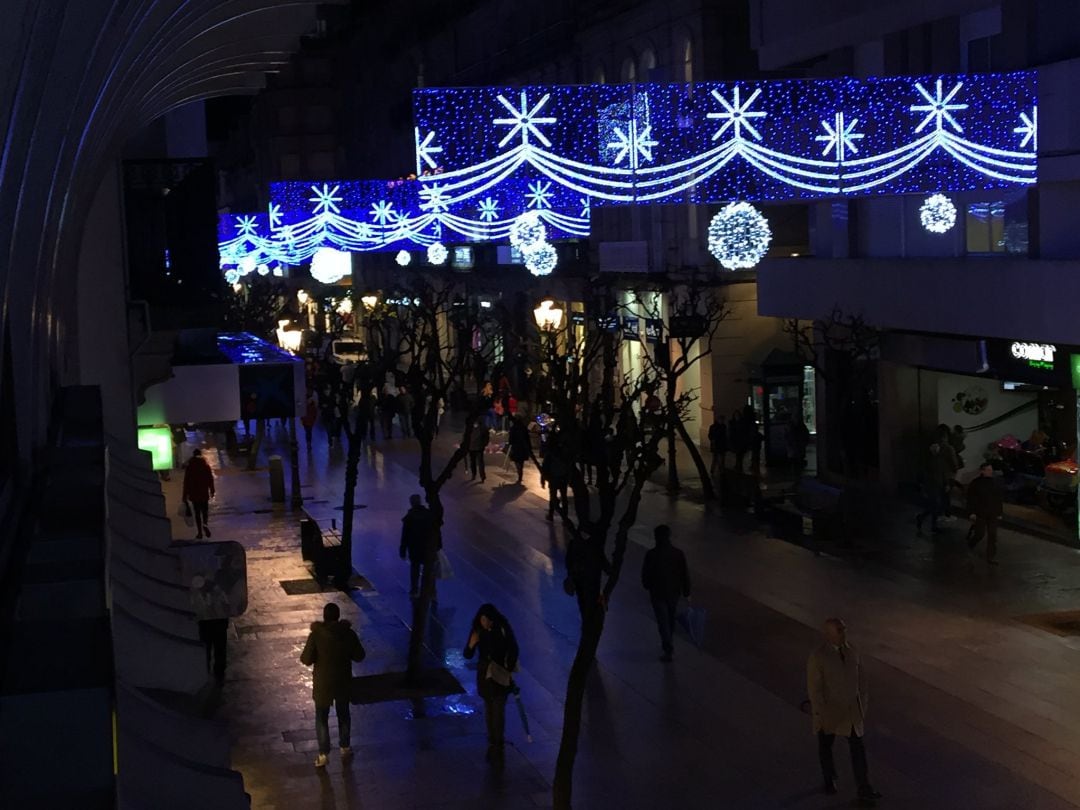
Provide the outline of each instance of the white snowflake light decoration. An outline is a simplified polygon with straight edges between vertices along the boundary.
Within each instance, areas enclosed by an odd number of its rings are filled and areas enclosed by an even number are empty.
[[[427,258],[429,262],[434,265],[441,265],[445,263],[449,254],[448,250],[441,242],[436,242],[427,247]]]
[[[395,260],[398,265],[402,267],[408,266],[411,261],[411,254],[405,250],[401,250],[396,254]]]
[[[513,246],[525,252],[544,243],[546,239],[546,227],[536,211],[529,211],[516,218],[510,230],[510,241]]]
[[[724,268],[731,270],[753,268],[767,252],[771,239],[771,230],[765,217],[749,203],[735,202],[728,205],[712,218],[709,226],[707,245],[710,252]]]
[[[558,257],[556,250],[550,243],[543,241],[525,253],[525,266],[534,276],[545,276],[551,274],[557,265]]]
[[[930,196],[923,202],[919,210],[921,224],[927,231],[937,234],[944,234],[955,225],[957,213],[956,207],[948,197],[939,193]]]

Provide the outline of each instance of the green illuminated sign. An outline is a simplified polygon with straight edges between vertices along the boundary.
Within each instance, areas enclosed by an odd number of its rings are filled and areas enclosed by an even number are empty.
[[[167,428],[139,428],[137,440],[139,449],[150,452],[152,457],[152,463],[154,471],[171,469],[173,465],[173,448],[171,430]]]

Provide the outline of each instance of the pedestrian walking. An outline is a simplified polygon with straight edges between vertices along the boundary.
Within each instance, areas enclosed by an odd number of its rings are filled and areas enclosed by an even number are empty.
[[[510,459],[514,464],[517,471],[517,477],[516,484],[521,484],[523,480],[524,465],[532,455],[531,438],[523,418],[515,416],[510,424],[508,439],[508,454]]]
[[[923,492],[925,502],[923,511],[915,517],[917,531],[921,532],[924,519],[929,518],[932,533],[937,533],[939,529],[937,522],[940,517],[948,512],[949,502],[949,487],[956,471],[950,456],[944,452],[941,444],[934,442],[929,447],[930,454],[924,479]]]
[[[397,399],[396,394],[388,391],[385,386],[379,400],[379,411],[384,439],[393,439],[393,422],[397,406]]]
[[[690,600],[690,582],[685,554],[671,544],[669,525],[660,524],[654,528],[654,547],[646,553],[642,570],[642,585],[649,593],[658,625],[662,648],[661,662],[670,663],[673,659],[673,638],[676,613],[680,596]]]
[[[412,494],[410,498],[410,508],[402,520],[402,531],[399,551],[401,559],[410,561],[410,597],[418,597],[423,574],[427,572],[427,567],[435,565],[438,552],[442,546],[432,513],[423,504],[420,494]]]
[[[479,475],[482,484],[486,479],[484,454],[490,439],[490,431],[484,419],[476,418],[473,423],[471,432],[468,439],[468,457],[471,476],[472,481]]]
[[[309,390],[307,394],[304,413],[301,419],[301,423],[305,432],[306,447],[310,450],[312,446],[313,429],[318,417],[318,402],[314,391]]]
[[[562,434],[556,430],[549,438],[541,467],[541,488],[547,487],[549,491],[549,505],[546,520],[553,521],[556,510],[566,519],[569,507],[568,490],[571,472],[571,465],[565,454],[562,444]]]
[[[972,531],[969,536],[969,548],[973,551],[981,541],[985,533],[987,539],[986,560],[989,565],[997,565],[996,557],[997,547],[997,528],[1003,514],[1003,498],[1001,490],[994,478],[994,467],[988,462],[984,462],[980,467],[978,476],[970,482],[967,492],[967,510],[972,524]]]
[[[746,433],[742,413],[738,408],[732,413],[728,428],[728,440],[729,446],[734,455],[734,468],[736,472],[741,474],[743,471],[745,455],[749,447],[750,442],[749,437]]]
[[[199,636],[205,649],[207,673],[213,672],[216,683],[220,686],[224,683],[227,659],[227,641],[229,618],[199,619]]]
[[[349,694],[352,678],[351,663],[363,661],[366,654],[359,638],[348,621],[340,620],[340,610],[337,604],[329,603],[324,606],[323,621],[312,623],[311,630],[301,655],[301,663],[313,667],[313,697],[315,705],[316,731],[319,752],[315,762],[316,767],[326,767],[330,750],[329,713],[332,704],[337,714],[340,752],[343,759],[351,756],[351,724]]]
[[[412,395],[407,388],[403,386],[398,393],[396,405],[402,436],[408,438],[412,436],[412,421],[415,401]]]
[[[723,471],[726,466],[726,453],[728,449],[728,429],[723,415],[716,414],[713,423],[709,428],[708,437],[712,459],[710,470],[710,475],[715,475],[718,470]]]
[[[468,641],[463,653],[465,659],[471,659],[478,650],[479,658],[477,673],[477,693],[484,700],[488,745],[486,761],[499,769],[504,765],[505,757],[504,731],[505,727],[505,709],[507,698],[515,688],[512,675],[517,668],[519,653],[518,644],[508,620],[491,604],[484,604],[479,609],[473,620]]]
[[[214,476],[210,466],[203,457],[201,449],[195,449],[185,471],[183,486],[183,500],[188,502],[194,515],[197,531],[196,539],[202,539],[204,535],[209,538],[211,533],[208,523],[208,514],[209,502],[216,494]]]
[[[861,806],[873,807],[881,796],[870,783],[863,737],[865,732],[864,722],[868,699],[866,676],[858,650],[847,641],[846,626],[841,618],[829,618],[824,625],[824,643],[810,655],[807,668],[807,683],[813,719],[813,728],[818,740],[819,759],[824,781],[824,792],[831,795],[837,793],[833,746],[836,736],[842,736],[848,739],[857,791],[857,798]]]

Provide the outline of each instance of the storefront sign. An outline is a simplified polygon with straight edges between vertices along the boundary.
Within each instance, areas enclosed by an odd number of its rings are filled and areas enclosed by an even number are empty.
[[[617,332],[621,321],[617,315],[609,315],[605,316],[597,316],[597,325],[602,331],[611,332]]]
[[[645,319],[645,332],[646,342],[656,344],[662,340],[663,332],[663,321],[659,319]]]
[[[624,338],[631,340],[639,340],[639,317],[624,316],[622,320],[623,334]]]
[[[1030,367],[1047,370],[1053,370],[1057,346],[1050,344],[1031,343],[1021,342],[1012,342],[1010,352],[1013,358],[1026,361]]]

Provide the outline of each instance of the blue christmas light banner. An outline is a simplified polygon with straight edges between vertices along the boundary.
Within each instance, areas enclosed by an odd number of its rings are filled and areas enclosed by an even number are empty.
[[[588,236],[592,205],[805,199],[924,192],[946,192],[1022,186],[1036,181],[1038,134],[1036,73],[1011,73],[865,79],[749,81],[717,83],[507,87],[415,90],[414,94],[416,179],[397,181],[346,181],[273,183],[267,212],[223,215],[219,224],[221,264],[228,278],[274,271],[276,264],[301,264],[324,246],[350,252],[423,249],[437,242],[506,241],[518,216],[536,211],[550,239]]]
[[[554,198],[562,192],[580,195],[584,204],[618,204],[779,200],[996,188],[1035,183],[1037,159],[1037,93],[1035,72],[865,79],[790,80],[661,85],[657,84],[424,89],[414,91],[417,163],[446,170],[438,179],[421,178],[426,187],[437,182],[448,204],[479,195],[498,197],[503,183],[512,177]]]

